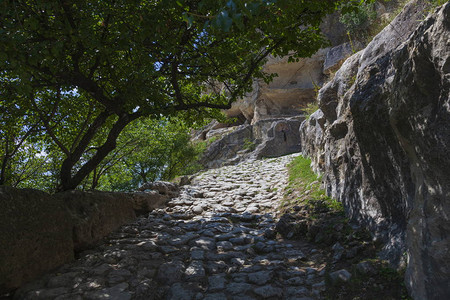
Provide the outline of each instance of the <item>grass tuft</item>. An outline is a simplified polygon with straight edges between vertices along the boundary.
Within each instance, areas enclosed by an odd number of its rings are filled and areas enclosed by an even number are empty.
[[[326,195],[325,191],[321,186],[321,176],[316,175],[312,170],[310,166],[311,164],[311,160],[302,156],[298,156],[288,165],[289,173],[288,184],[285,191],[285,198],[282,204],[283,207],[287,207],[295,205],[300,205],[309,204],[313,206],[323,206],[335,212],[344,213],[344,209],[342,203]],[[299,194],[297,195],[293,195],[295,191]]]

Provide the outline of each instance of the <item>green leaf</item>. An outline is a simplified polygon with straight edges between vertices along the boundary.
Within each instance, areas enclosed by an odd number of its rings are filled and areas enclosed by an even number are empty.
[[[227,11],[223,11],[219,13],[219,14],[216,18],[216,26],[221,30],[225,32],[229,32],[233,22],[232,18],[230,18]]]

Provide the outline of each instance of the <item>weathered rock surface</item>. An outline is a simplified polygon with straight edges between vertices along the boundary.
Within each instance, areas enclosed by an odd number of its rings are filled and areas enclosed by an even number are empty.
[[[301,125],[303,152],[312,158],[314,168],[324,174],[324,184],[329,194],[343,202],[350,216],[372,226],[386,242],[384,254],[398,264],[405,248],[408,254],[406,283],[414,299],[443,299],[450,295],[449,237],[450,187],[450,155],[450,46],[448,38],[450,34],[450,4],[446,4],[422,22],[426,1],[412,1],[396,19],[388,26],[362,51],[350,57],[336,74],[335,78],[319,91],[319,111]]]
[[[144,191],[140,192],[134,192],[126,197],[131,196],[131,201],[133,205],[133,209],[137,215],[144,214],[149,212],[156,208],[160,208],[164,207],[167,201],[171,198],[166,195],[161,194],[157,191]]]
[[[299,128],[303,118],[300,119],[289,119],[277,121],[273,122],[270,128],[267,133],[267,137],[256,149],[256,158],[269,157],[276,157],[301,151]]]
[[[341,44],[330,49],[329,50],[326,55],[326,58],[323,64],[323,74],[329,74],[338,70],[344,61],[355,52],[362,49],[363,45],[358,42],[351,43],[347,42],[342,44]]]
[[[265,72],[278,74],[271,83],[257,82],[253,83],[253,92],[246,97],[235,102],[230,110],[225,113],[230,117],[244,115],[249,122],[253,124],[265,119],[285,117],[291,117],[302,113],[302,109],[315,98],[315,88],[323,84],[325,78],[322,70],[328,48],[320,50],[310,58],[304,58],[299,60],[299,62],[289,63],[287,57],[281,58],[270,57],[264,68]]]
[[[299,129],[301,122],[304,118],[300,116],[284,119],[267,119],[261,120],[252,125],[244,125],[238,126],[231,132],[222,137],[223,138],[212,143],[204,154],[201,161],[206,168],[216,168],[225,165],[235,164],[250,158],[276,157],[301,151]]]
[[[0,293],[16,288],[30,280],[73,259],[72,225],[70,215],[61,199],[52,197],[49,194],[33,189],[22,190],[0,185]]]
[[[278,75],[270,84],[254,81],[252,92],[245,97],[233,103],[232,108],[224,112],[230,117],[234,117],[243,116],[249,123],[254,124],[261,120],[280,117],[290,117],[301,114],[305,106],[309,103],[315,101],[316,87],[322,85],[328,72],[323,73],[324,67],[324,63],[327,59],[329,66],[331,58],[327,58],[330,48],[319,49],[319,51],[310,57],[301,59],[297,62],[288,63],[287,57],[270,57],[264,67],[264,71],[270,73],[277,73]],[[340,45],[341,51],[335,52],[333,65],[339,64],[339,60],[343,60],[345,56],[348,56],[346,43],[348,40],[345,27],[339,20],[339,14],[335,13],[327,16],[321,26],[322,33],[330,40],[332,48]]]

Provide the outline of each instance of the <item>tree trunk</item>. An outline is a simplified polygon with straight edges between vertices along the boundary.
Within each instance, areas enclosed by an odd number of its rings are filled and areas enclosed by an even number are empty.
[[[121,131],[131,122],[141,116],[137,114],[127,115],[129,114],[122,114],[111,129],[105,142],[102,146],[98,148],[96,154],[81,167],[73,176],[71,175],[73,167],[77,162],[69,156],[63,163],[61,173],[61,184],[57,191],[73,190],[89,175],[110,152],[115,149],[117,139]],[[81,157],[81,153],[77,160]]]
[[[2,163],[0,173],[0,185],[4,185],[6,182],[6,176],[7,166],[9,158],[7,154],[5,154],[2,160]]]
[[[100,175],[97,171],[97,169],[96,167],[93,171],[92,181],[91,188],[93,191],[98,185]]]
[[[5,153],[2,159],[2,163],[0,173],[0,185],[4,185],[6,182],[6,175],[8,164],[10,158],[9,151],[9,142],[7,138],[6,139],[5,149]]]

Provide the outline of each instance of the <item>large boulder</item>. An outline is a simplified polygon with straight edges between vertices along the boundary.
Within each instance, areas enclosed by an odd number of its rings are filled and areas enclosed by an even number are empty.
[[[301,150],[300,138],[299,129],[301,122],[305,118],[301,117],[302,118],[293,118],[282,120],[276,121],[272,123],[270,128],[267,133],[267,137],[256,149],[255,154],[257,158],[268,157],[277,157],[288,154],[300,152]]]
[[[224,136],[223,138],[212,143],[205,152],[201,160],[202,165],[206,168],[213,168],[238,163],[246,159],[258,159],[264,157],[276,157],[301,151],[299,129],[301,122],[304,118],[302,115],[289,118],[273,118],[260,120],[252,125],[243,125],[239,126],[233,131]]]
[[[450,295],[448,280],[450,276],[449,254],[450,212],[450,118],[450,47],[448,40],[450,33],[450,3],[446,4],[422,22],[427,1],[414,0],[410,2],[399,16],[388,26],[362,51],[350,57],[336,74],[335,78],[319,91],[319,105],[322,109],[302,124],[301,129],[303,151],[312,158],[314,167],[324,174],[324,183],[328,193],[343,202],[349,215],[354,219],[369,225],[386,243],[382,255],[396,265],[401,264],[405,249],[407,254],[406,284],[414,299],[443,299]]]
[[[29,189],[22,190],[0,185],[0,294],[19,287],[26,282],[67,262],[74,258],[72,235],[72,224],[70,215],[62,199],[51,196],[45,192]]]
[[[225,136],[218,140],[213,142],[207,149],[203,155],[200,162],[206,168],[213,168],[220,167],[223,165],[230,164],[238,162],[241,158],[238,154],[240,151],[245,150],[245,145],[249,143],[254,140],[253,130],[251,125],[243,125],[237,126],[234,131],[225,135]]]

